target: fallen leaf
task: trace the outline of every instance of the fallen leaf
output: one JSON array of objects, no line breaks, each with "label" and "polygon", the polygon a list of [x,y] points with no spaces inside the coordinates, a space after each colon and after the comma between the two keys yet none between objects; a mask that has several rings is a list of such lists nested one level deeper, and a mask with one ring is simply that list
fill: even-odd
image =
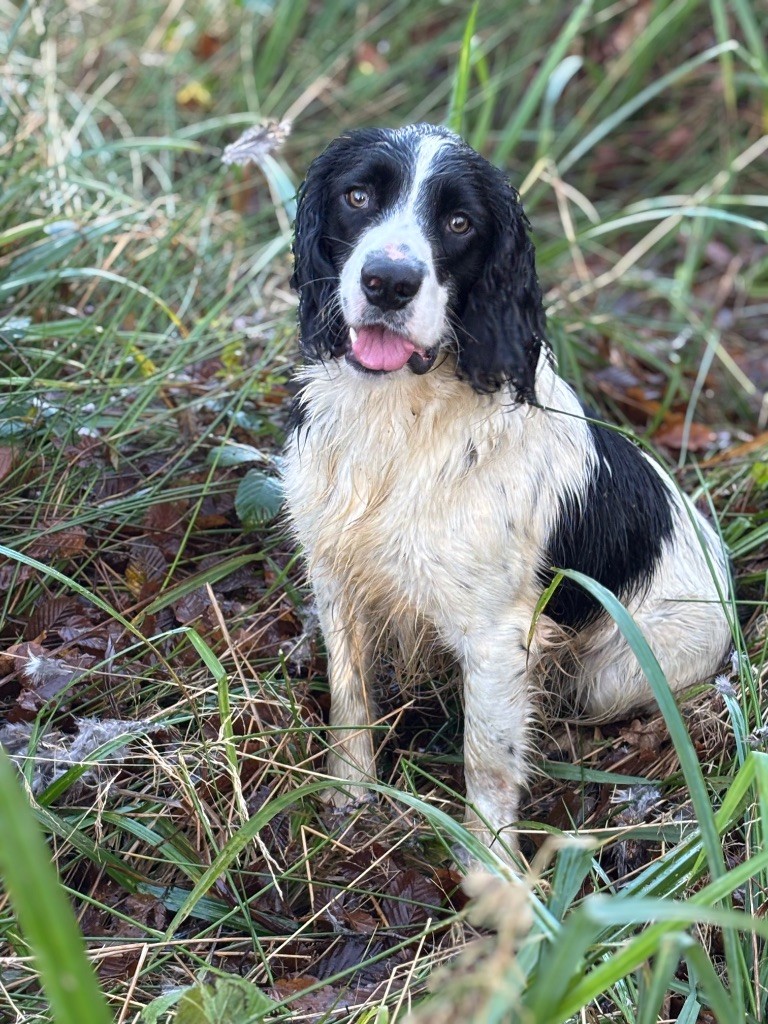
[{"label": "fallen leaf", "polygon": [[180,500],[156,502],[148,509],[143,518],[143,525],[148,532],[162,535],[158,540],[163,540],[168,535],[180,534],[188,509],[188,503]]},{"label": "fallen leaf", "polygon": [[409,925],[422,924],[440,908],[442,902],[440,890],[431,879],[413,869],[409,869],[397,874],[388,887],[389,895],[382,902],[382,911],[391,926],[400,929]]},{"label": "fallen leaf", "polygon": [[131,558],[125,572],[125,577],[128,588],[134,596],[145,598],[156,592],[165,575],[167,565],[165,557],[159,547],[148,541],[141,540],[131,545]]},{"label": "fallen leaf", "polygon": [[222,43],[222,37],[206,32],[202,32],[195,43],[193,53],[199,59],[205,61],[210,59],[221,49]]},{"label": "fallen leaf", "polygon": [[0,447],[0,480],[4,479],[12,471],[14,462],[14,449],[7,447]]},{"label": "fallen leaf", "polygon": [[285,977],[276,981],[272,988],[272,993],[278,1000],[289,999],[294,1013],[309,1014],[324,1014],[342,1004],[342,994],[341,990],[331,985],[326,985],[305,995],[301,992],[319,982],[317,978],[311,975],[304,975],[296,977]]},{"label": "fallen leaf", "polygon": [[42,527],[44,532],[34,541],[27,552],[28,555],[41,561],[45,561],[58,558],[71,558],[79,554],[84,550],[87,537],[85,529],[79,526],[65,527],[61,529],[55,528],[53,523]]},{"label": "fallen leaf", "polygon": [[207,591],[202,587],[194,590],[180,598],[171,605],[174,614],[178,622],[182,624],[188,624],[198,619],[206,613],[211,607]]},{"label": "fallen leaf", "polygon": [[77,601],[71,597],[54,597],[37,603],[24,629],[25,638],[30,641],[40,639],[40,641],[60,624],[77,612],[78,608]]},{"label": "fallen leaf", "polygon": [[675,419],[670,422],[662,424],[654,434],[653,439],[655,443],[677,451],[682,450],[684,443],[687,450],[691,452],[701,452],[709,450],[717,440],[717,434],[709,427],[700,423],[691,423],[687,431],[684,420]]},{"label": "fallen leaf", "polygon": [[195,80],[190,82],[179,90],[176,95],[176,101],[181,106],[190,109],[200,108],[205,109],[209,109],[213,104],[213,98],[209,89],[200,81]]},{"label": "fallen leaf", "polygon": [[359,934],[373,934],[381,923],[372,915],[360,909],[355,909],[344,913],[344,922],[351,930]]},{"label": "fallen leaf", "polygon": [[667,737],[665,731],[659,729],[658,722],[654,720],[648,720],[634,719],[630,724],[622,729],[620,734],[623,740],[642,755],[643,760],[650,760],[658,756]]}]

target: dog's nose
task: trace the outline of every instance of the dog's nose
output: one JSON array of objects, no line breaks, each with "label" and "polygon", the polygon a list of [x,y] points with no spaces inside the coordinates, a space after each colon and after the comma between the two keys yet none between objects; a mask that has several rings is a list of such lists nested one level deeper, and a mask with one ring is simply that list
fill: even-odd
[{"label": "dog's nose", "polygon": [[363,292],[370,303],[383,310],[396,310],[405,307],[418,292],[425,275],[424,264],[411,260],[393,260],[387,257],[375,256],[366,261],[361,272],[361,284]]}]

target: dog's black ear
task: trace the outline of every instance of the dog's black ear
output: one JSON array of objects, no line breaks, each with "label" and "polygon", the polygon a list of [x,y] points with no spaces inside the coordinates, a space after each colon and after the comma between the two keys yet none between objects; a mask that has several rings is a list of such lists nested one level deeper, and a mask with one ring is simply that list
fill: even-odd
[{"label": "dog's black ear", "polygon": [[291,285],[299,294],[299,328],[301,349],[309,359],[316,360],[337,354],[342,350],[345,342],[344,324],[337,296],[338,273],[332,262],[329,239],[325,235],[327,228],[327,203],[326,186],[334,159],[333,153],[327,150],[311,164],[305,180],[299,189],[293,248],[294,266]]},{"label": "dog's black ear", "polygon": [[493,392],[507,385],[511,387],[517,401],[535,402],[535,374],[542,345],[545,341],[545,319],[540,288],[535,269],[534,247],[529,236],[530,225],[524,213],[517,193],[502,174],[494,170],[497,179],[486,194],[496,226],[495,241],[480,278],[470,292],[456,331],[458,343],[457,372],[481,392]]}]

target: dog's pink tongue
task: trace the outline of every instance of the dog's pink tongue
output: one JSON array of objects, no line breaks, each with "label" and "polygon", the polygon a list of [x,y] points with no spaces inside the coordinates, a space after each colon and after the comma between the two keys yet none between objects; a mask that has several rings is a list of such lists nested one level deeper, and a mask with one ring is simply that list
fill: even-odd
[{"label": "dog's pink tongue", "polygon": [[365,367],[372,370],[391,371],[402,368],[415,350],[415,345],[408,339],[381,326],[360,327],[352,343],[352,352],[356,360]]}]

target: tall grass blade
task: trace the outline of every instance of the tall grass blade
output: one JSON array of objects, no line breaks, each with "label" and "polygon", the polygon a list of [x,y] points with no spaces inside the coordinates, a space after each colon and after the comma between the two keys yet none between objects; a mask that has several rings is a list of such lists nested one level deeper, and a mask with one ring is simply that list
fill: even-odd
[{"label": "tall grass blade", "polygon": [[463,134],[465,125],[465,111],[467,99],[469,93],[473,61],[474,36],[479,4],[479,0],[475,0],[465,26],[458,62],[454,78],[448,114],[446,120],[447,126],[456,133]]},{"label": "tall grass blade", "polygon": [[636,1024],[656,1024],[661,1016],[662,1005],[670,983],[678,967],[683,949],[692,942],[686,935],[665,935],[660,942],[654,960],[650,976],[640,988],[638,994],[638,1014]]},{"label": "tall grass blade", "polygon": [[[622,634],[633,651],[652,689],[668,729],[684,775],[701,833],[709,871],[716,882],[725,872],[725,864],[715,818],[696,752],[669,686],[658,662],[639,628],[626,610],[611,592],[591,578],[572,570],[564,570],[563,574],[579,583],[598,600],[617,624]],[[743,959],[732,931],[726,931],[724,937],[732,987],[732,998],[739,1013],[743,1011]]]},{"label": "tall grass blade", "polygon": [[560,173],[565,173],[596,145],[605,138],[620,124],[673,84],[677,82],[699,67],[726,52],[732,52],[738,50],[738,45],[733,39],[722,44],[709,48],[663,76],[640,92],[592,129],[570,152],[558,161]]},{"label": "tall grass blade", "polygon": [[531,121],[534,111],[548,88],[551,78],[565,57],[570,46],[593,7],[593,0],[581,0],[571,15],[555,41],[549,49],[546,58],[532,81],[526,89],[516,114],[505,128],[494,156],[496,162],[503,163],[518,143],[523,132]]},{"label": "tall grass blade", "polygon": [[71,909],[51,862],[51,855],[19,786],[18,777],[5,751],[0,748],[0,871],[24,935],[34,952],[41,982],[49,1000],[56,1024],[111,1024],[112,1018],[86,954],[83,940]]},{"label": "tall grass blade", "polygon": [[614,594],[595,580],[576,570],[558,570],[566,577],[578,583],[597,599],[616,624],[635,655],[651,687],[668,729],[688,787],[701,833],[709,869],[714,879],[719,878],[726,870],[712,807],[696,753],[681,714],[659,663],[638,626]]}]

